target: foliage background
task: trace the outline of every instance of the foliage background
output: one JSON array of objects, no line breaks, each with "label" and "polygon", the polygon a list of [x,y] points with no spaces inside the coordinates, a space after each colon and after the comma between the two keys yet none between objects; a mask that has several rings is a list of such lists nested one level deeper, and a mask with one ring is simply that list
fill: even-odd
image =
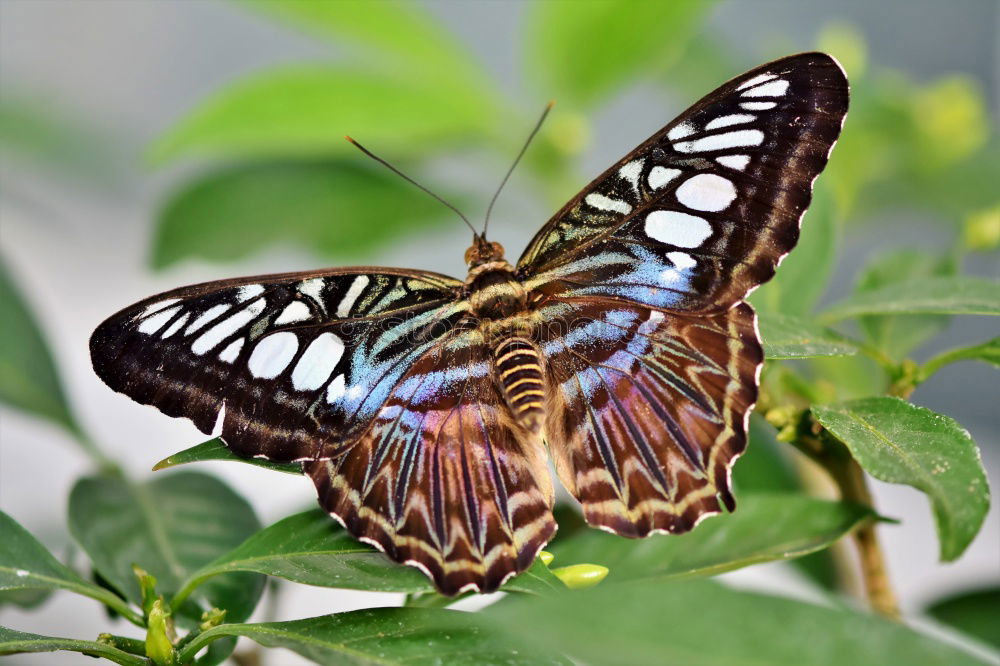
[{"label": "foliage background", "polygon": [[[229,169],[274,165],[301,187],[297,198],[311,200],[371,166],[338,140],[347,131],[444,193],[455,193],[475,220],[535,114],[554,95],[559,103],[542,139],[496,209],[492,231],[514,257],[562,200],[720,81],[773,57],[822,45],[879,83],[868,90],[886,96],[888,111],[844,154],[839,196],[850,190],[850,174],[878,182],[887,170],[909,169],[907,183],[948,176],[956,180],[934,201],[887,179],[869,190],[841,230],[841,247],[824,303],[846,296],[871,256],[890,248],[917,248],[942,253],[962,236],[969,214],[993,205],[976,176],[996,169],[998,5],[991,0],[941,2],[727,2],[711,8],[704,22],[692,17],[688,43],[680,39],[648,52],[654,66],[624,78],[611,67],[602,89],[570,95],[553,64],[589,57],[586,38],[564,53],[546,49],[547,38],[525,29],[541,8],[523,3],[428,2],[419,4],[476,57],[468,67],[484,91],[471,121],[446,133],[398,131],[356,117],[348,126],[323,128],[330,142],[300,141],[302,151],[333,151],[341,161],[305,181],[294,176],[304,153],[278,155],[260,145],[210,161],[156,139],[207,96],[242,77],[270,68],[325,61],[363,70],[375,67],[381,52],[353,48],[348,39],[304,33],[231,2],[0,1],[0,227],[4,260],[45,328],[77,419],[106,452],[140,477],[154,460],[201,440],[193,427],[132,403],[102,386],[89,367],[85,341],[100,319],[150,293],[199,280],[342,263],[370,263],[428,268],[460,275],[467,234],[459,224],[384,174],[366,175],[356,191],[371,192],[382,226],[352,224],[359,201],[331,199],[326,215],[276,205],[273,228],[203,235],[205,221],[184,214],[176,197],[194,182]],[[939,564],[927,500],[910,488],[875,483],[879,511],[903,521],[880,529],[903,611],[914,612],[944,593],[1000,581],[1000,523],[995,505],[971,549],[955,564]],[[0,504],[59,554],[67,553],[64,509],[69,488],[90,463],[60,429],[4,408],[0,416]],[[979,443],[994,488],[1000,486],[1000,442],[995,405],[1000,386],[995,368],[962,362],[947,368],[914,394],[913,401],[959,420]],[[265,524],[313,504],[313,490],[303,479],[222,463],[202,465],[248,496]],[[108,626],[89,601],[65,595],[35,615],[0,609],[3,624],[42,632],[59,625],[67,635],[91,637]],[[290,585],[276,614],[286,619],[395,602],[398,597]],[[448,79],[470,73],[444,68],[440,78],[372,92],[358,78],[318,92],[375,110],[393,95],[419,100],[421,86],[457,85]],[[957,317],[918,357],[997,335],[995,318]],[[738,584],[807,591],[784,566],[768,565],[727,575]],[[964,272],[998,278],[996,250],[968,254]],[[926,141],[887,143],[912,152],[886,155],[879,140],[907,130]],[[73,663],[75,655],[39,655],[34,663]],[[298,236],[312,249],[267,240]],[[603,63],[597,59],[587,80],[602,82]],[[907,128],[908,117],[929,120],[928,127]],[[257,171],[237,174],[253,185]],[[950,175],[953,163],[968,170]],[[171,214],[186,220],[170,227]]]}]

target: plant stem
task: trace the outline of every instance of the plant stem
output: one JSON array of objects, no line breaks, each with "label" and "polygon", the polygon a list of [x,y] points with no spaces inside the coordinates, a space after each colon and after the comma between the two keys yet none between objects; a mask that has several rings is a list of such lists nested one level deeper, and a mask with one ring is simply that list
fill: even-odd
[{"label": "plant stem", "polygon": [[[888,574],[883,554],[876,531],[877,522],[871,521],[857,528],[852,537],[858,550],[862,576],[868,600],[874,611],[893,619],[899,619],[900,613]],[[833,475],[840,489],[843,499],[867,506],[873,507],[873,499],[863,471],[854,458],[848,458]]]}]

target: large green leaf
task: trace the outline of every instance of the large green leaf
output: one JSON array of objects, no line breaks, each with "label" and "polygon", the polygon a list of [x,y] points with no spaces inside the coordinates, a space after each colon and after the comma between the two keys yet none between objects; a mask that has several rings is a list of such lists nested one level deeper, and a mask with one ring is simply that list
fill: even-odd
[{"label": "large green leaf", "polygon": [[937,620],[990,644],[1000,649],[1000,586],[991,588],[966,592],[937,601],[928,608],[926,612]]},{"label": "large green leaf", "polygon": [[[950,316],[926,314],[903,316],[867,316],[859,318],[859,325],[873,346],[894,358],[901,358],[932,336],[940,332],[949,324]],[[891,285],[902,283],[915,279],[953,276],[957,270],[956,262],[952,258],[936,256],[919,251],[905,250],[880,256],[861,273],[856,291],[859,295]]]},{"label": "large green leaf", "polygon": [[102,657],[123,666],[148,666],[149,662],[145,658],[130,654],[111,646],[99,642],[46,636],[22,632],[0,626],[0,655],[6,655],[20,653],[47,652],[64,650],[77,652],[96,657]]},{"label": "large green leaf", "polygon": [[849,356],[857,353],[857,346],[845,337],[829,329],[812,323],[798,317],[771,312],[765,312],[760,314],[759,323],[766,358],[773,360],[782,359],[793,359],[823,356]]},{"label": "large green leaf", "polygon": [[391,665],[426,666],[437,664],[510,666],[544,664],[569,664],[566,660],[547,651],[525,647],[523,641],[497,633],[489,622],[474,614],[438,609],[406,608],[375,608],[291,621],[254,624],[224,624],[202,633],[178,654],[182,664],[206,644],[222,636],[245,636],[265,646],[289,649],[316,663],[333,666]]},{"label": "large green leaf", "polygon": [[346,162],[300,162],[245,165],[223,169],[191,184],[174,195],[159,214],[152,261],[158,269],[184,259],[200,258],[215,262],[235,260],[264,249],[294,243],[323,255],[355,262],[373,254],[378,248],[427,231],[429,226],[450,221],[455,218],[445,207],[379,165],[359,165]]},{"label": "large green leaf", "polygon": [[874,397],[836,404],[812,407],[812,413],[821,424],[848,447],[852,455],[869,474],[883,481],[913,486],[929,496],[936,521],[942,560],[950,561],[959,557],[978,532],[989,508],[989,487],[976,445],[967,431],[952,419],[894,397]]},{"label": "large green leaf", "polygon": [[217,437],[202,443],[169,456],[154,465],[153,470],[157,471],[189,463],[209,461],[232,461],[296,475],[302,475],[302,463],[278,463],[259,458],[243,458],[238,456]]},{"label": "large green leaf", "polygon": [[[218,479],[195,471],[160,475],[146,483],[131,483],[124,480],[92,477],[81,479],[72,489],[69,508],[69,527],[75,539],[88,554],[96,571],[128,599],[139,605],[143,600],[132,566],[138,565],[157,578],[157,591],[170,598],[191,573],[237,546],[259,528],[259,523],[248,503]],[[197,620],[202,610],[212,606],[226,609],[228,618],[238,621],[248,618],[263,591],[264,577],[254,574],[238,573],[216,578],[196,590],[197,603],[190,603],[181,608],[182,620]]]},{"label": "large green leaf", "polygon": [[560,564],[585,562],[603,565],[611,569],[605,584],[630,580],[667,580],[712,575],[762,562],[793,558],[825,548],[873,515],[869,509],[851,504],[825,501],[795,494],[762,494],[743,497],[734,513],[710,518],[690,533],[682,535],[659,535],[639,542],[592,530],[580,533],[552,546]]},{"label": "large green leaf", "polygon": [[903,283],[893,284],[868,292],[856,294],[835,304],[822,313],[820,319],[828,322],[862,315],[901,314],[963,314],[1000,315],[1000,284],[996,281],[965,276],[917,279]]},{"label": "large green leaf", "polygon": [[0,400],[12,406],[53,421],[65,427],[75,434],[81,432],[72,416],[50,352],[39,327],[1,259],[0,261],[0,320],[4,321],[0,329]]},{"label": "large green leaf", "polygon": [[447,143],[471,139],[483,140],[496,128],[499,105],[476,94],[459,95],[454,88],[436,90],[399,72],[390,74],[349,69],[331,65],[298,65],[258,73],[222,89],[181,120],[155,143],[149,156],[157,164],[188,156],[262,157],[277,158],[316,156],[357,155],[357,150],[343,139],[346,133],[375,148],[391,149],[393,157],[422,155]]},{"label": "large green leaf", "polygon": [[468,49],[429,15],[421,5],[410,2],[370,2],[366,0],[339,0],[335,2],[317,2],[313,0],[240,0],[241,4],[263,11],[305,31],[332,40],[336,43],[348,42],[367,47],[365,60],[389,67],[406,69],[410,75],[420,77],[428,86],[461,85],[466,88],[480,88],[480,94],[487,93],[486,78],[482,68],[477,66]]},{"label": "large green leaf", "polygon": [[43,545],[6,513],[0,511],[0,590],[7,592],[34,590],[49,590],[64,589],[92,598],[106,605],[136,624],[142,625],[142,620],[128,605],[124,600],[106,589],[86,581],[53,557]]},{"label": "large green leaf", "polygon": [[753,666],[884,666],[891,663],[912,666],[964,666],[983,663],[947,643],[921,635],[902,624],[845,607],[821,607],[793,600],[731,590],[709,581],[668,582],[643,580],[611,585],[610,580],[594,588],[552,598],[519,598],[506,600],[480,613],[496,625],[506,629],[527,643],[561,652],[592,666],[617,665]]},{"label": "large green leaf", "polygon": [[625,0],[591,0],[587,2],[559,1],[532,4],[527,29],[527,47],[524,65],[546,94],[576,104],[593,104],[643,73],[661,71],[671,65],[681,54],[686,44],[697,32],[715,2],[682,0],[668,3],[656,2],[629,2]]},{"label": "large green leaf", "polygon": [[[393,592],[429,592],[433,590],[428,578],[414,568],[397,564],[373,548],[354,539],[328,515],[317,509],[290,516],[256,533],[236,548],[190,574],[180,593],[181,598],[210,578],[229,572],[257,572],[304,584],[328,587]],[[509,581],[503,589],[537,594],[565,588],[539,561],[535,566]]]},{"label": "large green leaf", "polygon": [[773,280],[765,284],[752,294],[750,301],[759,311],[807,317],[822,296],[834,264],[838,240],[837,223],[833,198],[828,189],[820,185],[815,190],[812,202],[802,222],[799,241],[794,249],[782,262]]}]

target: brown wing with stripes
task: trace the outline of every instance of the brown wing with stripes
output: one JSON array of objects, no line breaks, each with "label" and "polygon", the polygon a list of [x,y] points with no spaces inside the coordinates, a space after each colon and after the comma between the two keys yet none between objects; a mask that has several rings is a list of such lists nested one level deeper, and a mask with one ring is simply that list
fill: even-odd
[{"label": "brown wing with stripes", "polygon": [[510,576],[527,568],[557,528],[551,513],[552,489],[541,439],[515,422],[494,379],[492,352],[480,332],[456,330],[415,361],[407,370],[366,431],[349,450],[335,458],[306,465],[306,471],[316,484],[322,506],[343,523],[351,534],[382,549],[391,559],[418,567],[432,577],[440,592],[451,596],[465,590],[494,591]]},{"label": "brown wing with stripes", "polygon": [[563,325],[544,342],[550,399],[546,430],[550,451],[563,484],[581,502],[587,522],[628,537],[641,537],[656,532],[686,532],[702,517],[720,511],[720,499],[730,510],[734,505],[728,477],[733,460],[745,449],[746,418],[757,396],[757,376],[764,356],[756,335],[754,310],[744,303],[717,315],[688,316],[629,306],[608,307],[583,301],[550,303],[551,318]]}]

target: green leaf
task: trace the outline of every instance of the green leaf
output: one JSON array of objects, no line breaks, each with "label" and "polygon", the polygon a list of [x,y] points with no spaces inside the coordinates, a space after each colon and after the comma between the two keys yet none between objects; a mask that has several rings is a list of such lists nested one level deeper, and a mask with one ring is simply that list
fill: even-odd
[{"label": "green leaf", "polygon": [[749,422],[749,440],[746,453],[739,457],[733,468],[732,477],[734,491],[737,497],[745,493],[796,493],[804,490],[790,462],[783,452],[791,448],[775,440],[775,429],[758,414],[753,414]]},{"label": "green leaf", "polygon": [[[794,449],[776,439],[775,429],[758,414],[752,414],[749,424],[749,440],[746,452],[737,461],[733,469],[732,480],[735,496],[741,497],[747,494],[774,493],[805,493],[806,489],[792,465],[789,455],[794,455]],[[824,549],[791,560],[790,564],[817,584],[826,589],[835,590],[839,581],[835,562],[830,550]],[[738,511],[743,509],[742,503]]]},{"label": "green leaf", "polygon": [[[192,472],[180,472],[156,477],[149,482],[138,484],[119,479],[88,477],[77,482],[71,493],[69,509],[69,527],[75,539],[90,557],[95,569],[125,597],[138,605],[142,602],[140,588],[132,569],[136,563],[157,579],[157,590],[169,598],[179,590],[182,583],[192,572],[235,547],[259,528],[259,523],[248,503],[222,482],[208,475]],[[263,590],[264,577],[241,573],[216,578],[197,590],[197,602],[181,606],[179,621],[190,626],[197,623],[202,611],[214,606],[225,609],[230,620],[241,621],[251,614]]]},{"label": "green leaf", "polygon": [[566,660],[545,651],[526,648],[521,641],[498,634],[480,615],[440,609],[408,608],[375,608],[291,621],[254,624],[223,624],[200,635],[179,652],[179,662],[184,663],[207,643],[221,636],[245,636],[264,646],[289,649],[316,663],[334,666],[388,665],[427,666],[434,664],[504,665],[569,664]]},{"label": "green leaf", "polygon": [[682,0],[668,3],[597,0],[585,2],[545,2],[532,4],[528,23],[525,65],[547,95],[579,105],[593,105],[620,87],[644,73],[662,71],[671,65],[682,53],[687,43],[699,30],[714,2]]},{"label": "green leaf", "polygon": [[177,466],[196,462],[215,461],[230,461],[243,463],[272,470],[302,476],[302,468],[300,463],[279,463],[257,458],[243,458],[237,455],[218,438],[215,438],[171,455],[155,464],[152,469],[157,471]]},{"label": "green leaf", "polygon": [[989,487],[977,447],[967,431],[952,419],[894,397],[876,397],[829,405],[812,407],[812,413],[821,424],[848,447],[852,455],[867,473],[883,481],[913,486],[929,496],[936,521],[942,561],[952,561],[959,557],[980,529],[989,507]]},{"label": "green leaf", "polygon": [[[871,292],[890,285],[904,283],[915,279],[954,276],[957,269],[956,263],[952,258],[937,256],[918,251],[904,250],[880,256],[862,272],[856,290],[858,294]],[[926,315],[892,316],[867,316],[859,318],[859,325],[873,346],[894,358],[902,358],[929,338],[943,330],[951,320],[947,315]]]},{"label": "green leaf", "polygon": [[[352,537],[328,515],[317,509],[290,516],[257,532],[236,548],[190,574],[177,596],[182,600],[187,594],[210,578],[227,572],[254,572],[282,578],[298,583],[327,587],[392,592],[430,592],[434,589],[427,578],[415,568],[394,563],[383,554]],[[504,585],[503,590],[538,594],[550,590],[561,590],[562,586],[540,562]]]},{"label": "green leaf", "polygon": [[354,42],[367,48],[366,61],[379,60],[384,66],[407,69],[410,75],[419,77],[430,86],[456,85],[485,87],[486,76],[466,47],[457,40],[454,34],[444,28],[421,6],[411,2],[377,2],[360,1],[316,2],[312,0],[242,0],[241,4],[267,13],[305,31],[336,42]]},{"label": "green leaf", "polygon": [[830,502],[795,494],[762,494],[743,497],[735,513],[711,518],[691,532],[683,535],[658,535],[642,541],[636,541],[596,531],[584,532],[552,547],[559,565],[581,562],[600,564],[611,569],[605,584],[630,580],[669,580],[713,575],[762,562],[793,558],[825,548],[874,515],[869,509],[848,503]]},{"label": "green leaf", "polygon": [[862,315],[877,314],[963,314],[1000,315],[1000,283],[991,280],[964,276],[920,279],[898,284],[893,284],[868,292],[856,294],[830,307],[820,317],[821,321],[829,322]]},{"label": "green leaf", "polygon": [[973,360],[985,362],[1000,368],[1000,336],[976,345],[949,350],[927,361],[921,369],[920,374],[925,379],[945,365],[965,360]]},{"label": "green leaf", "polygon": [[152,263],[159,269],[185,259],[198,258],[216,262],[232,261],[261,250],[292,243],[325,256],[356,262],[387,245],[397,243],[413,235],[425,233],[430,226],[452,223],[453,216],[445,207],[390,172],[376,165],[361,166],[344,162],[304,162],[296,163],[244,165],[220,170],[175,193],[158,216]]},{"label": "green leaf", "polygon": [[98,642],[46,636],[21,632],[0,626],[0,655],[6,655],[20,653],[47,652],[64,650],[77,652],[96,657],[102,657],[123,666],[145,666],[149,663],[145,658],[130,654],[111,646]]},{"label": "green leaf", "polygon": [[329,157],[348,154],[362,160],[356,149],[343,139],[347,133],[374,147],[390,149],[394,158],[424,154],[448,144],[473,139],[481,141],[497,128],[499,104],[478,94],[461,94],[453,88],[435,89],[400,72],[386,74],[327,65],[298,65],[258,73],[222,89],[181,120],[153,145],[149,158],[157,165],[182,157],[205,156],[288,158],[310,156]]},{"label": "green leaf", "polygon": [[0,400],[14,407],[58,423],[75,435],[80,434],[80,430],[71,413],[51,355],[39,326],[22,297],[4,263],[0,260],[0,320],[4,321],[0,329]]},{"label": "green leaf", "polygon": [[773,280],[769,281],[752,294],[750,302],[761,311],[808,317],[822,296],[834,265],[838,241],[837,222],[833,197],[821,181],[814,191],[813,200],[802,222],[800,237],[795,249],[782,262]]},{"label": "green leaf", "polygon": [[843,336],[827,328],[809,322],[798,317],[771,312],[760,314],[759,323],[766,358],[772,360],[805,358],[823,356],[849,356],[857,353],[857,346]]},{"label": "green leaf", "polygon": [[669,582],[644,580],[611,585],[610,579],[595,588],[549,598],[522,598],[506,600],[481,612],[493,625],[502,627],[528,644],[558,651],[592,666],[629,664],[635,666],[671,664],[745,666],[828,666],[835,663],[856,666],[883,666],[890,663],[912,666],[964,666],[983,663],[947,643],[921,635],[897,622],[842,606],[822,607],[788,599],[732,590],[708,581]]},{"label": "green leaf", "polygon": [[142,627],[142,618],[129,608],[125,601],[108,590],[88,582],[53,557],[43,545],[6,513],[0,512],[0,533],[3,537],[0,541],[0,591],[13,592],[65,589],[96,600],[108,606]]},{"label": "green leaf", "polygon": [[966,592],[937,601],[928,608],[926,612],[937,620],[994,646],[1000,649],[1000,587]]}]

